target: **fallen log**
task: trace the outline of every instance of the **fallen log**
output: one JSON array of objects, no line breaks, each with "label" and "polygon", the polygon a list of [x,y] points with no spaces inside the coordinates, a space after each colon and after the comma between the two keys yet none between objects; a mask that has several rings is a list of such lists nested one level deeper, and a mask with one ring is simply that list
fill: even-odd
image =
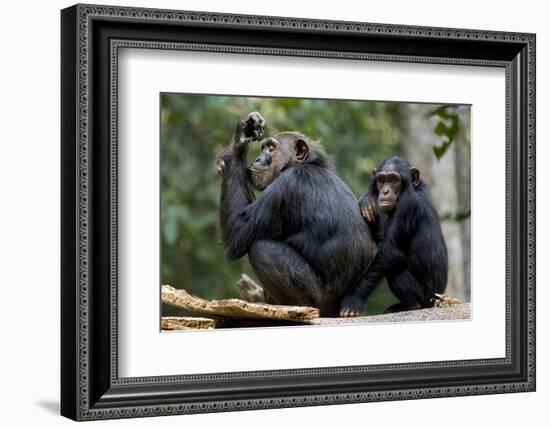
[{"label": "fallen log", "polygon": [[216,313],[209,307],[209,303],[207,300],[193,296],[181,289],[179,290],[169,285],[163,285],[161,291],[162,302],[172,306],[186,310],[195,314],[207,316],[213,315]]},{"label": "fallen log", "polygon": [[211,329],[215,328],[215,321],[209,318],[195,317],[175,317],[162,317],[161,322],[161,330],[177,330],[200,329]]},{"label": "fallen log", "polygon": [[194,314],[210,317],[219,317],[278,320],[297,321],[304,321],[313,319],[319,317],[319,308],[304,306],[297,306],[275,305],[263,303],[248,302],[240,299],[228,299],[208,301],[204,299],[191,295],[184,290],[175,288],[169,285],[163,285],[161,293],[162,301],[167,304],[183,309]]}]

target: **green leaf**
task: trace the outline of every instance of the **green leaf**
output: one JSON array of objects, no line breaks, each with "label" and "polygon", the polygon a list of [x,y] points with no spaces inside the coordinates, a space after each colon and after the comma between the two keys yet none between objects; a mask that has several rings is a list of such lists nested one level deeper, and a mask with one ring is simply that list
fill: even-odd
[{"label": "green leaf", "polygon": [[460,131],[460,122],[457,107],[450,105],[445,105],[437,108],[429,113],[428,116],[433,116],[437,117],[438,122],[433,132],[442,139],[442,144],[433,146],[433,151],[437,159],[440,159],[448,149],[450,145],[454,142]]},{"label": "green leaf", "polygon": [[440,121],[437,125],[434,130],[434,133],[440,136],[448,135],[447,134],[447,128],[444,122],[442,121]]},{"label": "green leaf", "polygon": [[447,141],[442,144],[443,145],[438,146],[436,145],[432,148],[435,155],[438,160],[443,156],[449,147],[451,145],[452,141]]}]

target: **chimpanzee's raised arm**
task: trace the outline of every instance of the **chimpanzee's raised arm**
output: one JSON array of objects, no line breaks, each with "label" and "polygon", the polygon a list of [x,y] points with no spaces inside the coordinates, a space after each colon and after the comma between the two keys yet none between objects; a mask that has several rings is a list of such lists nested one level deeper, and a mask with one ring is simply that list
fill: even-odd
[{"label": "chimpanzee's raised arm", "polygon": [[265,120],[258,112],[252,112],[237,123],[230,145],[222,154],[220,158],[223,163],[223,175],[220,208],[220,224],[227,259],[236,259],[246,254],[252,243],[258,239],[272,236],[276,230],[272,227],[273,221],[271,216],[279,212],[277,204],[283,191],[277,190],[267,190],[256,201],[249,175],[247,156],[248,144],[261,138],[266,124]]}]

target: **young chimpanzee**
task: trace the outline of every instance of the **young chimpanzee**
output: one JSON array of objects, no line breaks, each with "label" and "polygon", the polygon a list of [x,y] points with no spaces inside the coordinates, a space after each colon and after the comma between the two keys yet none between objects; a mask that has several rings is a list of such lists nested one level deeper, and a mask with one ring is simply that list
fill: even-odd
[{"label": "young chimpanzee", "polygon": [[392,157],[385,160],[378,169],[374,169],[373,178],[369,192],[363,195],[359,202],[362,213],[370,227],[378,247],[377,253],[358,284],[343,300],[340,315],[346,317],[359,315],[369,295],[378,283],[385,277],[392,291],[401,302],[390,307],[386,312],[394,312],[432,306],[436,298],[435,293],[443,293],[447,282],[448,263],[446,246],[441,230],[437,213],[425,192],[425,184],[420,177],[420,171],[399,157]]},{"label": "young chimpanzee", "polygon": [[[354,195],[334,173],[332,165],[320,146],[299,133],[286,131],[261,142],[262,154],[250,165],[247,161],[248,143],[262,138],[266,120],[254,111],[238,123],[230,146],[219,157],[219,169],[223,175],[220,208],[220,223],[226,256],[230,261],[246,254],[263,287],[267,302],[291,305],[304,305],[318,307],[323,316],[338,315],[343,297],[360,278],[373,255],[373,243],[369,230],[362,217]],[[254,188],[262,192],[255,198]]]}]

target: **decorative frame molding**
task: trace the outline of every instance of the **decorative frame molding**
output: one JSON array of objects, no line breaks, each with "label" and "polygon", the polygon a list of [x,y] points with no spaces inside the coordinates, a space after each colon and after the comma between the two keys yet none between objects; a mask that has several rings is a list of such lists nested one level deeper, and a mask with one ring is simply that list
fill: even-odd
[{"label": "decorative frame molding", "polygon": [[[255,16],[84,5],[77,5],[62,11],[62,401],[61,414],[76,420],[175,414],[454,396],[535,390],[535,35],[531,34]],[[117,357],[117,131],[118,49],[123,47],[165,49],[364,60],[504,67],[506,72],[506,358],[491,359],[352,367],[338,367],[161,377],[118,378]],[[229,393],[223,386],[236,378],[243,383],[242,389]],[[427,385],[411,388],[405,384],[419,377],[426,379]],[[213,28],[231,37],[209,35],[204,30]],[[329,42],[327,47],[306,36],[313,34]],[[308,384],[299,388],[293,383],[297,377]],[[334,390],[334,379],[338,379],[338,391]],[[268,397],[257,397],[259,389]]]}]

